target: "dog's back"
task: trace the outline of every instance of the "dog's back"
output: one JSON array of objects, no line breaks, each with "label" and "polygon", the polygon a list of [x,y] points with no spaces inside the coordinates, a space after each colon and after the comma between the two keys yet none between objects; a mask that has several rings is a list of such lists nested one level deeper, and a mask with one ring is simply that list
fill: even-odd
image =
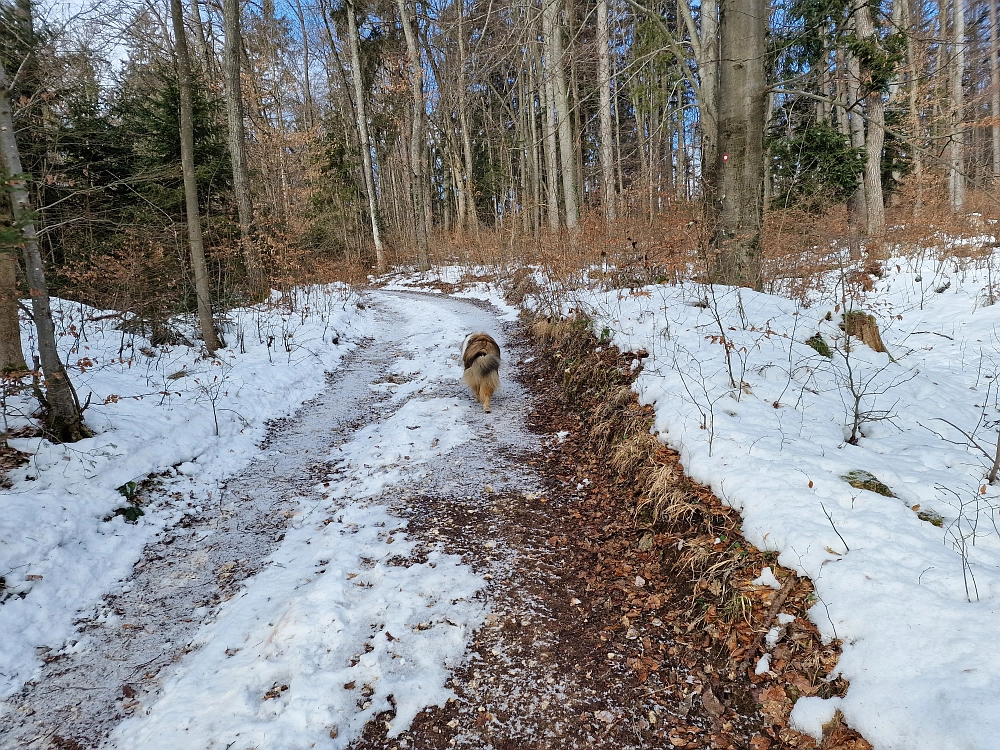
[{"label": "dog's back", "polygon": [[469,385],[486,412],[490,412],[490,398],[499,386],[500,349],[497,343],[489,334],[479,332],[468,335],[462,344],[462,356],[464,368],[463,380]]}]

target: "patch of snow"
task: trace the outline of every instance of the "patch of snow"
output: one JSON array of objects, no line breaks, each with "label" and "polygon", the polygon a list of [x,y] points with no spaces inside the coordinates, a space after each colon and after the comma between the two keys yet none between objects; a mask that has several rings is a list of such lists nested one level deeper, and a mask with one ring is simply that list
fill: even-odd
[{"label": "patch of snow", "polygon": [[760,575],[752,581],[752,585],[763,586],[767,586],[777,590],[781,590],[781,584],[778,580],[769,566],[765,566]]},{"label": "patch of snow", "polygon": [[755,670],[755,674],[758,675],[764,674],[769,671],[770,667],[771,654],[767,653],[761,656],[756,665]]},{"label": "patch of snow", "polygon": [[797,731],[811,736],[818,741],[822,740],[823,734],[823,726],[831,721],[841,706],[842,699],[838,697],[826,699],[814,696],[804,696],[797,700],[792,710],[789,721],[791,727]]}]

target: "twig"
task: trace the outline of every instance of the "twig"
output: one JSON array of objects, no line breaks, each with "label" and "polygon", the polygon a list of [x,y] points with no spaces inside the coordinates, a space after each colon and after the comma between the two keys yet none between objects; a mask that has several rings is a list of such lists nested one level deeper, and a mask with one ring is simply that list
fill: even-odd
[{"label": "twig", "polygon": [[846,551],[851,551],[848,545],[839,531],[836,527],[830,513],[826,510],[825,505],[821,502],[821,507],[825,515],[830,523],[832,528],[840,539],[844,546]]},{"label": "twig", "polygon": [[737,674],[742,673],[748,668],[750,663],[763,642],[772,622],[797,581],[797,577],[793,574],[784,583],[775,598],[767,614],[762,622],[762,629],[755,639],[738,667]]}]

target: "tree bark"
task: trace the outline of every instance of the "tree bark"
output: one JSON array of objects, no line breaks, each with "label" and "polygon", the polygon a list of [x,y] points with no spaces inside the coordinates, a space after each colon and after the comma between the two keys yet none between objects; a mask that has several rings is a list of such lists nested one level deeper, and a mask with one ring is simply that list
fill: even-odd
[{"label": "tree bark", "polygon": [[464,22],[464,0],[456,0],[458,16],[459,76],[458,88],[459,112],[463,161],[463,177],[464,189],[462,193],[466,202],[464,214],[468,227],[478,239],[480,229],[473,176],[474,172],[472,141],[468,112],[467,73],[466,69],[468,56]]},{"label": "tree bark", "polygon": [[11,211],[15,225],[20,228],[27,283],[38,340],[39,356],[45,379],[44,401],[46,430],[53,439],[64,442],[74,442],[92,435],[83,422],[79,401],[59,356],[48,291],[33,216],[27,181],[23,172],[16,140],[9,92],[10,86],[5,68],[0,61],[0,172],[5,178],[11,201]]},{"label": "tree bark", "polygon": [[989,22],[990,26],[989,39],[989,54],[991,93],[991,108],[992,124],[991,129],[992,163],[992,176],[995,181],[1000,181],[1000,34],[998,14],[998,0],[989,0]]},{"label": "tree bark", "polygon": [[600,103],[600,157],[602,177],[605,220],[609,225],[616,220],[616,199],[614,169],[614,150],[611,99],[611,84],[610,45],[608,22],[608,0],[598,0],[597,15],[597,31]]},{"label": "tree bark", "polygon": [[560,20],[561,0],[545,0],[542,11],[543,31],[546,47],[546,67],[552,82],[555,109],[558,120],[557,125],[559,148],[559,163],[561,172],[566,226],[571,230],[575,231],[579,223],[579,208],[575,177],[577,172],[572,127],[568,86],[566,78],[564,54],[562,42],[562,30]]},{"label": "tree bark", "polygon": [[[866,158],[863,178],[867,218],[867,233],[869,237],[881,237],[885,232],[885,213],[881,171],[882,154],[884,143],[884,111],[883,92],[873,88],[866,95],[867,117],[867,131],[865,137],[865,148]],[[875,28],[867,0],[858,0],[855,9],[855,16],[857,36],[863,42],[873,42],[878,45]],[[865,75],[870,85],[870,75],[866,70]]]},{"label": "tree bark", "polygon": [[262,271],[259,253],[252,239],[254,217],[247,160],[243,97],[241,77],[240,52],[242,40],[240,0],[223,0],[224,45],[223,50],[223,59],[228,142],[233,176],[233,188],[237,206],[243,256],[247,271],[254,286],[260,286]]},{"label": "tree bark", "polygon": [[767,0],[722,0],[720,18],[721,60],[719,102],[719,192],[714,226],[716,257],[714,282],[759,288],[762,282],[762,267],[760,237],[762,223],[764,166],[763,136],[766,101],[765,63],[769,5]]},{"label": "tree bark", "polygon": [[719,129],[719,102],[718,97],[720,58],[719,41],[718,0],[702,0],[701,8],[699,58],[698,57],[700,95],[699,99],[702,157],[702,172],[703,190],[707,201],[715,200],[714,188],[716,184],[719,155],[718,147]]},{"label": "tree bark", "polygon": [[552,232],[558,232],[560,225],[559,196],[559,179],[556,128],[556,110],[554,100],[554,87],[550,69],[544,69],[542,91],[544,101],[543,112],[544,132],[543,137],[546,172],[546,208],[549,227]]},{"label": "tree bark", "polygon": [[[844,110],[847,119],[851,145],[855,149],[865,148],[864,122],[860,115],[860,65],[856,57],[845,51],[841,57],[845,62],[846,72]],[[864,175],[858,177],[857,187],[847,201],[847,208],[849,235],[849,252],[852,259],[860,258],[861,252],[862,222],[866,220],[867,214]]]},{"label": "tree bark", "polygon": [[[6,249],[0,249],[0,371],[6,372],[27,370],[20,333],[18,293],[16,282],[17,261],[14,253]],[[0,214],[9,212],[4,210],[5,206],[0,206]]]},{"label": "tree bark", "polygon": [[350,51],[353,84],[355,96],[355,116],[360,142],[360,149],[362,153],[365,185],[368,201],[369,216],[376,255],[376,271],[382,274],[386,269],[385,249],[381,236],[378,219],[377,203],[372,150],[367,121],[366,101],[360,57],[360,40],[356,16],[356,7],[352,0],[345,2],[348,24],[348,40]]},{"label": "tree bark", "polygon": [[416,38],[416,32],[409,18],[406,0],[397,0],[401,23],[404,33],[411,72],[410,78],[412,97],[412,115],[410,145],[409,143],[411,181],[410,190],[415,226],[418,266],[421,271],[429,270],[427,225],[425,213],[423,182],[425,178],[424,137],[426,115],[423,88],[423,70]]},{"label": "tree bark", "polygon": [[204,251],[194,158],[193,112],[192,95],[192,78],[182,12],[181,0],[171,0],[180,105],[180,146],[190,251],[195,280],[199,323],[207,351],[213,355],[222,345],[215,329],[212,313],[208,271]]},{"label": "tree bark", "polygon": [[963,82],[966,52],[964,0],[953,0],[953,38],[951,67],[950,114],[951,133],[949,144],[949,160],[950,164],[949,183],[949,193],[952,209],[957,212],[963,208],[965,197],[964,156],[964,91]]}]

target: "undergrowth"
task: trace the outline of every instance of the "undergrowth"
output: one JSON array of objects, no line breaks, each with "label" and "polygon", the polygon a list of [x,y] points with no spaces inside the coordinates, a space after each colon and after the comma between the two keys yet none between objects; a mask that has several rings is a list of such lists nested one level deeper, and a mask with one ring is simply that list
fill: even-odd
[{"label": "undergrowth", "polygon": [[[871,746],[838,717],[829,726],[821,744],[790,729],[787,722],[793,703],[805,694],[826,697],[845,694],[848,685],[842,678],[832,678],[839,655],[839,642],[824,643],[806,611],[818,601],[810,581],[776,565],[774,552],[757,549],[742,537],[740,515],[685,475],[677,453],[662,445],[652,433],[653,409],[639,404],[630,386],[643,365],[637,355],[603,344],[592,332],[590,320],[579,314],[569,318],[536,317],[528,321],[534,342],[567,407],[581,418],[589,447],[610,470],[618,490],[632,508],[636,549],[657,552],[669,578],[676,583],[670,606],[682,609],[684,627],[673,629],[678,641],[696,651],[708,651],[711,671],[735,693],[746,691],[763,716],[769,743],[758,747],[791,747],[862,750]],[[754,666],[765,651],[763,637],[774,625],[778,610],[796,615],[771,652],[770,670],[756,675]],[[768,565],[784,583],[780,592],[751,582]]]}]

